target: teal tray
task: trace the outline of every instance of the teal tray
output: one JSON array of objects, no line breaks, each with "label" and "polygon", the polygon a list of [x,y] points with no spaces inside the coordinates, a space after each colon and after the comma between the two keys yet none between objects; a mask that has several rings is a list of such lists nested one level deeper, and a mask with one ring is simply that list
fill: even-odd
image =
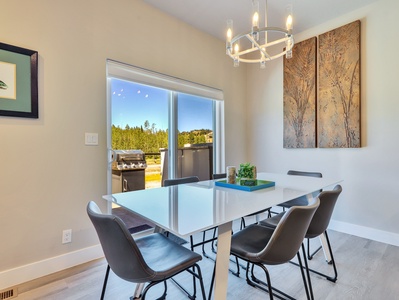
[{"label": "teal tray", "polygon": [[246,186],[238,184],[231,184],[226,182],[226,180],[221,180],[219,181],[215,181],[215,185],[218,186],[236,189],[246,191],[252,191],[267,188],[275,186],[275,182],[271,181],[261,180],[257,180],[257,181],[256,185],[252,186]]}]

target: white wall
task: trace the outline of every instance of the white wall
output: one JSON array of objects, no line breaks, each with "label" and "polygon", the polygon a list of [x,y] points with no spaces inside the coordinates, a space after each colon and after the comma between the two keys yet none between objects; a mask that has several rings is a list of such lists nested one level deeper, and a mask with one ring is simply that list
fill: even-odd
[{"label": "white wall", "polygon": [[[25,0],[2,1],[0,12],[1,42],[39,51],[39,120],[0,117],[0,188],[1,192],[0,209],[0,289],[8,287],[98,257],[101,253],[96,235],[85,211],[88,200],[99,200],[106,192],[107,153],[106,148],[106,58],[112,59],[224,90],[225,100],[226,143],[229,150],[226,154],[226,163],[237,164],[246,154],[246,145],[236,142],[244,137],[245,126],[235,120],[243,120],[242,113],[246,111],[242,101],[245,97],[245,68],[233,68],[231,60],[225,55],[224,42],[196,30],[156,10],[139,0],[72,0],[67,2],[48,0],[26,1]],[[99,132],[99,146],[84,146],[84,132]],[[62,229],[72,229],[72,244],[61,245]]]},{"label": "white wall", "polygon": [[295,36],[297,42],[318,35],[356,20],[361,19],[361,115],[362,147],[358,149],[283,149],[283,71],[282,60],[268,63],[266,72],[253,65],[248,70],[247,82],[248,86],[248,140],[250,161],[257,165],[259,170],[274,172],[286,172],[290,169],[320,171],[326,177],[337,177],[343,179],[343,192],[337,204],[330,227],[342,231],[397,245],[399,245],[399,192],[397,188],[399,177],[398,173],[399,167],[398,151],[399,145],[399,122],[398,79],[399,61],[397,54],[399,43],[394,34],[399,16],[399,2],[395,0],[382,0],[364,8],[321,25]]}]

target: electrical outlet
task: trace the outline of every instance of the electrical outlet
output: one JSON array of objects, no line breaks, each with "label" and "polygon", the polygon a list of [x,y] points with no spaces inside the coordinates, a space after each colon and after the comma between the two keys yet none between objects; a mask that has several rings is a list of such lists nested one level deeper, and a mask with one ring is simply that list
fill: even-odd
[{"label": "electrical outlet", "polygon": [[63,230],[62,235],[62,242],[63,244],[67,243],[71,243],[72,237],[72,230],[70,229],[66,229],[68,230]]}]

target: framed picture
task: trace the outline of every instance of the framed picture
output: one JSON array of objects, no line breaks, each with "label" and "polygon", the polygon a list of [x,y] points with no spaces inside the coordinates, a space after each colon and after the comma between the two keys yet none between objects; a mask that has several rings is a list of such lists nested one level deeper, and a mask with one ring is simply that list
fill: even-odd
[{"label": "framed picture", "polygon": [[318,142],[320,148],[356,148],[361,146],[360,115],[361,96],[360,89],[360,20],[356,21],[323,34],[319,36],[319,88],[318,111]]},{"label": "framed picture", "polygon": [[285,148],[316,148],[316,37],[314,37],[296,44],[293,49],[293,57],[289,59],[284,58],[284,86],[283,90],[284,130],[283,144]]},{"label": "framed picture", "polygon": [[6,116],[30,118],[38,118],[38,52],[31,50],[2,43],[0,43],[0,116]]}]

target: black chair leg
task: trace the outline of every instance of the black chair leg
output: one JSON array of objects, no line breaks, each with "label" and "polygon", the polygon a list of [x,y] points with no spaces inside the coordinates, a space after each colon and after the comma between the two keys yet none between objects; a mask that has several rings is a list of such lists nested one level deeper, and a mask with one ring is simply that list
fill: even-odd
[{"label": "black chair leg", "polygon": [[[155,286],[156,285],[161,282],[151,282],[150,284],[146,286],[142,293],[141,297],[138,299],[143,300],[147,299],[146,298],[147,293],[151,287]],[[163,281],[164,285],[164,293],[160,297],[155,300],[162,300],[166,299],[167,291],[167,284],[166,280]],[[132,299],[136,299],[138,298],[134,298]]]},{"label": "black chair leg", "polygon": [[337,275],[337,270],[334,257],[333,254],[331,246],[327,232],[326,230],[324,233],[325,235],[328,247],[331,257],[331,262],[329,262],[333,265],[334,273],[334,277],[333,277],[323,274],[317,273],[322,276],[323,276],[328,280],[335,283],[337,279],[338,273]]},{"label": "black chair leg", "polygon": [[202,273],[200,268],[199,265],[196,264],[195,266],[197,269],[198,278],[200,282],[201,291],[203,300],[206,300],[206,294],[204,285],[203,280]]},{"label": "black chair leg", "polygon": [[204,243],[206,239],[206,231],[203,231],[203,238],[202,249],[202,253],[204,257],[208,258],[210,257],[206,254],[205,249],[205,243]]},{"label": "black chair leg", "polygon": [[213,287],[214,282],[215,278],[216,264],[214,264],[214,265],[211,281],[209,291],[208,300],[211,300]]},{"label": "black chair leg", "polygon": [[256,264],[258,266],[262,268],[265,273],[267,282],[262,281],[257,278],[254,274],[254,268],[255,264],[253,264],[252,263],[251,272],[251,277],[252,279],[249,278],[249,269],[250,267],[248,262],[246,276],[247,284],[248,284],[253,287],[258,288],[268,293],[271,300],[274,296],[275,297],[279,299],[286,300],[286,299],[295,300],[293,297],[276,288],[272,287],[269,273],[266,267],[262,264]]},{"label": "black chair leg", "polygon": [[[304,244],[302,243],[301,249],[302,247],[302,252],[304,259],[306,272],[308,285],[306,282],[305,278],[303,278],[304,282],[304,285],[307,292],[308,300],[309,298],[309,292],[310,294],[310,299],[313,300],[314,298],[313,292],[310,275],[308,264],[305,251]],[[301,257],[298,257],[298,261],[300,258]],[[301,269],[303,272],[302,266]],[[308,289],[309,287],[309,291],[308,293]],[[299,256],[299,253],[298,254]],[[301,266],[301,263],[300,264]]]},{"label": "black chair leg", "polygon": [[331,262],[333,266],[335,277],[330,281],[336,282],[338,274],[337,275],[337,270],[334,257],[333,258],[333,254],[331,246],[327,232],[326,230],[325,233],[326,238],[330,253],[331,257]]},{"label": "black chair leg", "polygon": [[[211,246],[212,252],[216,254],[216,249],[214,248],[214,244],[215,240],[213,240],[211,244]],[[214,228],[213,237],[213,239],[216,239],[216,234],[217,228]]]},{"label": "black chair leg", "polygon": [[326,230],[324,233],[325,235],[328,248],[329,251],[331,256],[331,262],[328,263],[331,264],[332,264],[334,272],[334,277],[322,273],[310,268],[309,269],[311,272],[319,275],[324,277],[328,280],[335,283],[337,279],[337,270],[331,246],[327,232]]},{"label": "black chair leg", "polygon": [[240,231],[241,230],[246,227],[245,220],[243,216],[241,219],[240,227]]},{"label": "black chair leg", "polygon": [[307,256],[308,260],[311,260],[317,252],[318,253],[322,248],[322,246],[320,246],[312,253],[310,253],[310,239],[307,239]]},{"label": "black chair leg", "polygon": [[110,267],[111,266],[107,265],[106,274],[104,280],[101,296],[100,300],[101,299],[102,300],[104,299],[107,283],[110,270]]}]

